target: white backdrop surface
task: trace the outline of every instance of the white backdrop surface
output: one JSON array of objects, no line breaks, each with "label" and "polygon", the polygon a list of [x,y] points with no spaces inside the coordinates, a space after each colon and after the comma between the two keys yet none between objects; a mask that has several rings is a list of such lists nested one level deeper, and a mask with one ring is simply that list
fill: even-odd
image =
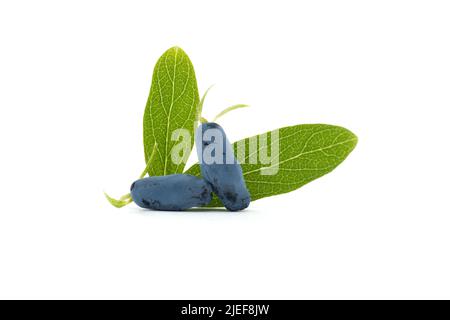
[{"label": "white backdrop surface", "polygon": [[[0,188],[0,298],[126,298],[248,299],[450,298],[450,239],[449,172],[450,4],[444,1],[34,1],[0,1],[0,123],[1,145]],[[236,103],[248,103],[252,107],[229,114],[221,120],[232,141],[284,126],[303,123],[326,123],[344,126],[359,136],[359,143],[351,155],[333,172],[292,193],[256,201],[243,213],[229,213],[220,211],[172,213],[144,211],[132,205],[119,210],[109,205],[102,195],[103,189],[117,196],[124,193],[143,167],[142,118],[155,62],[164,51],[175,44],[185,49],[195,66],[200,92],[215,83],[204,108],[206,118],[214,115],[224,107]]]}]

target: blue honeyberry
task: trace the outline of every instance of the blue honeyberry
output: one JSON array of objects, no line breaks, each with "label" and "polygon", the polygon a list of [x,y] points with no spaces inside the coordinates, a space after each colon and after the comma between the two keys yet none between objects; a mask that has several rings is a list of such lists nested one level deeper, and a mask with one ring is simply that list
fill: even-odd
[{"label": "blue honeyberry", "polygon": [[233,149],[227,138],[225,133],[222,127],[216,123],[212,122],[202,123],[198,128],[196,132],[196,139],[197,151],[202,175],[205,180],[210,183],[213,191],[219,198],[227,209],[231,211],[237,211],[245,209],[249,206],[251,199],[244,180],[241,166],[235,157]]},{"label": "blue honeyberry", "polygon": [[154,210],[175,211],[182,211],[194,207],[198,207],[206,205],[210,203],[212,190],[210,185],[203,179],[191,175],[183,174],[174,174],[165,176],[153,176],[137,180],[131,186],[131,196],[134,202],[140,207]]}]

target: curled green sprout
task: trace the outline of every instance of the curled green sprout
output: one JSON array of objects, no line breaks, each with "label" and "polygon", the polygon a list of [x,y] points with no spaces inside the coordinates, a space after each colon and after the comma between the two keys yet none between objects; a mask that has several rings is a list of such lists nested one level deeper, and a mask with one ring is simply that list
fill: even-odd
[{"label": "curled green sprout", "polygon": [[[197,121],[201,121],[199,122],[204,123],[208,122],[208,120],[202,116],[203,105],[206,97],[209,91],[213,86],[213,85],[206,90],[199,103],[197,109]],[[249,107],[249,105],[243,104],[237,104],[226,108],[214,117],[213,122],[217,121],[217,119],[223,116],[231,111],[242,108]]]},{"label": "curled green sprout", "polygon": [[[113,198],[109,196],[105,191],[104,194],[106,198],[110,203],[111,204],[116,207],[119,208],[123,207],[133,202],[130,192],[122,196],[118,199]],[[157,143],[155,143],[152,152],[148,161],[145,168],[139,177],[140,180],[146,176],[153,161],[156,153],[157,147]]]},{"label": "curled green sprout", "polygon": [[223,116],[229,112],[237,109],[249,107],[249,105],[241,104],[237,104],[232,106],[231,106],[225,109],[218,114],[214,117],[213,122],[216,122],[218,118],[222,117]]}]

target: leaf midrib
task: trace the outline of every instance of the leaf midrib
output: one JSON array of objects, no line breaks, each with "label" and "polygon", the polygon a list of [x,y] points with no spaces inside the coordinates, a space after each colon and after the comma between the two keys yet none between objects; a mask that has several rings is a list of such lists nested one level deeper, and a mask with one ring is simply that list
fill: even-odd
[{"label": "leaf midrib", "polygon": [[[301,131],[297,132],[295,132],[285,136],[281,136],[279,139],[280,142],[284,140],[286,140],[291,137],[299,134]],[[329,130],[333,130],[336,128],[326,128],[324,129],[313,133],[309,139],[308,137],[308,141],[310,141],[310,138],[316,135],[317,134],[322,133]],[[256,150],[251,153],[249,153],[249,155],[244,158],[246,159],[250,159],[253,155],[257,154],[260,151],[257,147]],[[258,135],[251,138],[256,138],[261,135]],[[307,143],[309,142],[305,142],[305,146]],[[281,154],[280,155],[281,157]]]},{"label": "leaf midrib", "polygon": [[[357,140],[357,138],[353,138],[351,139],[345,140],[345,141],[333,144],[326,147],[320,148],[313,150],[305,152],[300,153],[300,154],[282,161],[280,161],[277,163],[265,168],[264,170],[268,170],[269,169],[280,165],[287,162],[294,160],[303,156],[309,154],[322,151],[325,150],[344,144]],[[259,168],[254,170],[248,171],[243,174],[245,176],[247,175],[261,170],[263,168]]]},{"label": "leaf midrib", "polygon": [[[167,169],[167,163],[168,157],[167,152],[168,150],[169,136],[168,137],[169,132],[171,117],[171,112],[174,104],[175,86],[176,70],[177,66],[177,62],[178,48],[175,48],[174,67],[172,83],[172,98],[170,108],[169,106],[168,119],[166,129],[166,138],[165,149],[164,170],[164,175],[166,175]],[[166,68],[167,70],[167,56],[166,58],[166,63],[165,61]]]}]

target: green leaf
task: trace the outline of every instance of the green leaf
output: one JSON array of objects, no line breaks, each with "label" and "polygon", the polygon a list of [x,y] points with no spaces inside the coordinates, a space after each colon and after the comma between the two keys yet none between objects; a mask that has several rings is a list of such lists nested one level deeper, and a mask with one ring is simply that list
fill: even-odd
[{"label": "green leaf", "polygon": [[[194,124],[197,118],[197,109],[199,102],[199,94],[194,69],[190,59],[181,48],[173,47],[165,52],[157,62],[154,69],[151,87],[144,115],[143,126],[145,161],[148,162],[153,146],[157,144],[156,156],[149,171],[149,175],[165,175],[183,172],[184,167],[191,151],[194,141]],[[173,151],[182,156],[182,161],[174,162],[171,157]],[[177,134],[177,129],[185,129],[186,135]]]},{"label": "green leaf", "polygon": [[[290,192],[330,172],[335,168],[347,157],[357,144],[357,137],[350,131],[341,127],[323,124],[306,124],[286,127],[260,135],[238,141],[233,144],[234,150],[242,167],[245,181],[251,195],[252,201],[262,198]],[[200,165],[196,164],[186,171],[186,173],[200,176]],[[223,206],[215,196],[209,207]],[[262,164],[261,160],[265,155],[272,159],[266,164]],[[275,156],[277,142],[278,141],[278,160]],[[278,132],[278,139],[275,133]]]}]

